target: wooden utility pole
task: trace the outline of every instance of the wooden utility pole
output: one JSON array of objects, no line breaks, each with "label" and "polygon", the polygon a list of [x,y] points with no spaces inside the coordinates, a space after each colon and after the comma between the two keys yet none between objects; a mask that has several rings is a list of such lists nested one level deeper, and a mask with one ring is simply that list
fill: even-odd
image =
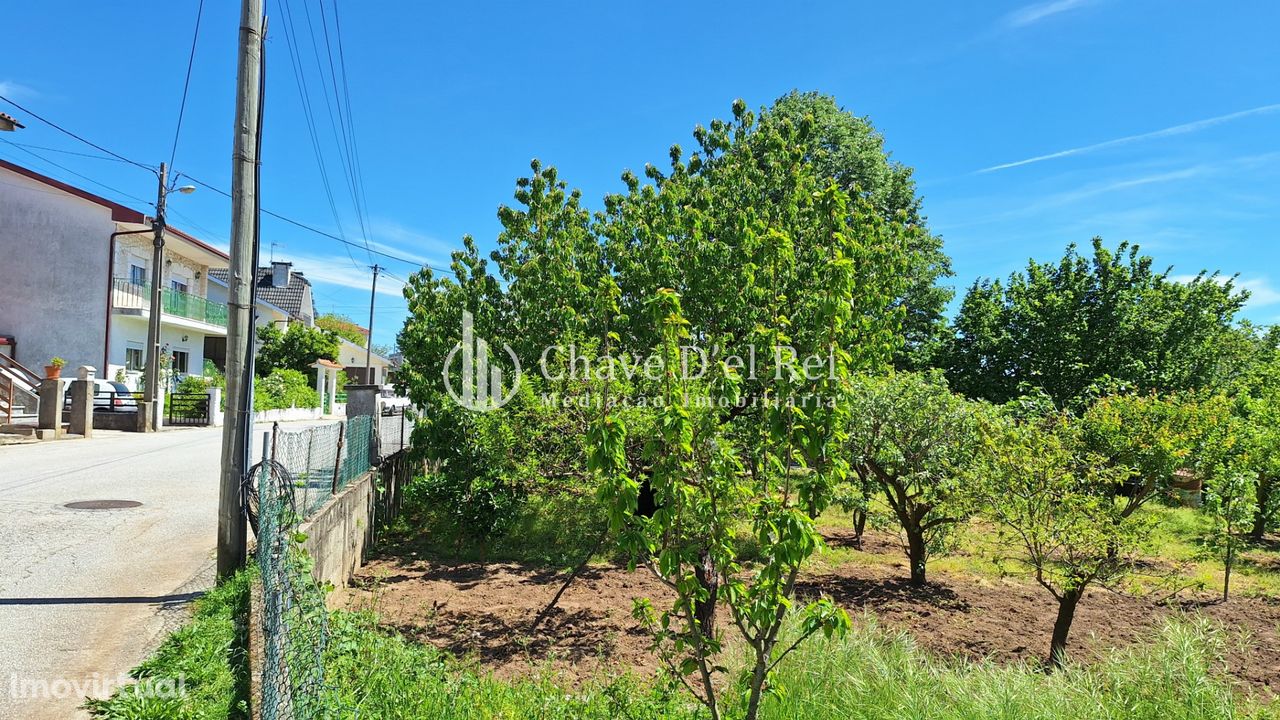
[{"label": "wooden utility pole", "polygon": [[376,293],[376,288],[378,276],[381,269],[379,265],[375,264],[372,268],[373,276],[371,291],[369,323],[368,330],[368,336],[366,344],[366,361],[364,377],[365,384],[372,384],[371,369],[371,354],[374,320],[374,312]]},{"label": "wooden utility pole", "polygon": [[144,393],[147,416],[145,423],[148,430],[159,431],[161,424],[161,418],[163,413],[164,397],[160,382],[161,366],[161,328],[165,231],[166,223],[167,167],[162,161],[158,173],[159,185],[156,207],[156,215],[153,221],[153,250],[149,304],[148,335],[145,362],[145,382]]},{"label": "wooden utility pole", "polygon": [[217,555],[217,574],[220,579],[228,577],[244,566],[246,558],[246,525],[241,506],[241,486],[247,467],[251,399],[247,391],[251,383],[254,322],[251,290],[256,278],[255,234],[257,223],[257,176],[260,123],[262,27],[262,0],[242,0],[239,42],[232,178],[232,213],[229,279],[229,307],[226,360],[226,411],[222,445]]}]

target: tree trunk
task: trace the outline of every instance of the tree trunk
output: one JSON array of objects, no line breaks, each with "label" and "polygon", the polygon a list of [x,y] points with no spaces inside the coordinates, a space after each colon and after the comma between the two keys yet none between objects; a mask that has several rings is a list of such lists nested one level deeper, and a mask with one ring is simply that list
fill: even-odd
[{"label": "tree trunk", "polygon": [[914,587],[923,587],[926,583],[926,567],[927,549],[922,530],[918,527],[903,528],[907,536],[908,546],[908,556],[910,568],[910,585]]},{"label": "tree trunk", "polygon": [[863,547],[863,539],[867,518],[867,510],[859,508],[855,510],[853,514],[853,521],[854,537],[853,542],[855,548],[861,550]]},{"label": "tree trunk", "polygon": [[706,600],[695,601],[694,608],[694,614],[702,634],[707,639],[713,638],[718,585],[718,578],[709,552],[704,550],[700,555],[700,563],[694,567],[696,577],[700,585],[708,591]]},{"label": "tree trunk", "polygon": [[1049,656],[1049,668],[1054,669],[1061,668],[1066,658],[1066,651],[1070,630],[1078,603],[1083,594],[1083,589],[1064,592],[1059,599],[1059,604],[1057,616],[1054,624]]},{"label": "tree trunk", "polygon": [[1254,514],[1253,525],[1250,534],[1250,540],[1254,542],[1261,542],[1266,534],[1269,517],[1269,507],[1273,490],[1273,479],[1263,473],[1259,473],[1257,489],[1257,507]]},{"label": "tree trunk", "polygon": [[1234,561],[1234,553],[1233,538],[1228,533],[1226,552],[1224,558],[1224,580],[1222,600],[1225,604],[1229,598],[1229,591],[1232,568]]}]

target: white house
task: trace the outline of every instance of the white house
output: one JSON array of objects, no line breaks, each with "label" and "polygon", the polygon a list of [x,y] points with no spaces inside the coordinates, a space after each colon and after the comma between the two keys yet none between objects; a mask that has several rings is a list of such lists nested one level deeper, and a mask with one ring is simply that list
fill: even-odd
[{"label": "white house", "polygon": [[[358,383],[368,382],[368,384],[382,385],[388,382],[388,374],[392,367],[392,361],[374,352],[367,352],[365,347],[344,338],[339,338],[340,342],[338,361],[345,367],[345,371],[351,381]],[[364,376],[366,359],[366,353],[368,358],[371,379],[366,381]]]},{"label": "white house", "polygon": [[[133,385],[144,368],[149,315],[152,254],[151,219],[138,211],[15,164],[0,159],[0,336],[4,336],[7,354],[26,367],[38,370],[56,356],[66,359],[68,368],[88,365],[97,368],[99,377],[111,379],[123,374]],[[227,306],[208,297],[210,269],[227,265],[227,254],[176,228],[167,227],[161,275],[162,292],[161,341],[174,378],[202,373],[206,338],[226,338]]]},{"label": "white house", "polygon": [[[270,266],[259,267],[256,274],[254,291],[256,299],[255,326],[259,328],[270,324],[278,325],[282,329],[290,323],[299,322],[308,327],[314,326],[315,312],[312,287],[303,273],[291,270],[291,262],[272,262]],[[228,298],[229,269],[225,268],[212,268],[209,274],[208,296],[210,300],[226,303]],[[211,359],[219,369],[224,369],[226,341],[225,336],[206,338],[205,356]]]}]

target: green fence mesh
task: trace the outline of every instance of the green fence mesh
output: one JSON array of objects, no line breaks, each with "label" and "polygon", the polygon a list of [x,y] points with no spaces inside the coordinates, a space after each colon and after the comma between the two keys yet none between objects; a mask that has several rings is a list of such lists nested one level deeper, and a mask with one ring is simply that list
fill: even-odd
[{"label": "green fence mesh", "polygon": [[334,423],[287,429],[274,425],[264,460],[254,468],[258,499],[257,558],[263,585],[262,627],[265,659],[261,681],[261,720],[304,720],[357,716],[334,707],[326,691],[323,661],[328,635],[324,593],[312,577],[312,562],[304,551],[299,526],[350,483],[365,474],[378,461],[375,417],[364,416]]}]

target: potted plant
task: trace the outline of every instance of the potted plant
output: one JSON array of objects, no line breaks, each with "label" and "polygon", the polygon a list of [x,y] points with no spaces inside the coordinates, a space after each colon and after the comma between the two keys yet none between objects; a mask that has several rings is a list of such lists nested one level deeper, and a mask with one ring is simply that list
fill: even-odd
[{"label": "potted plant", "polygon": [[45,366],[46,378],[49,379],[56,379],[60,377],[61,373],[61,369],[65,366],[66,362],[63,358],[55,356],[56,357],[51,358],[49,365]]}]

